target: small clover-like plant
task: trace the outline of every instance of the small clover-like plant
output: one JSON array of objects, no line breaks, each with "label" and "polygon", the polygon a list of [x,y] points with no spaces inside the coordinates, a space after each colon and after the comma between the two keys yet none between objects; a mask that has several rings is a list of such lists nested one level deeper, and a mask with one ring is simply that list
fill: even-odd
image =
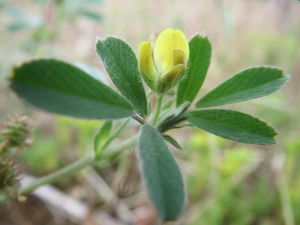
[{"label": "small clover-like plant", "polygon": [[[192,107],[195,99],[205,79],[210,62],[211,54],[211,45],[207,37],[196,35],[188,42],[185,36],[180,30],[166,29],[157,38],[154,44],[147,42],[142,42],[138,51],[138,61],[132,48],[123,40],[113,37],[97,40],[97,52],[108,74],[119,92],[104,84],[99,80],[73,65],[54,59],[40,59],[31,61],[15,68],[11,80],[11,88],[21,97],[33,105],[50,112],[86,119],[108,120],[102,127],[94,139],[94,155],[62,171],[66,175],[109,156],[104,150],[128,123],[129,119],[125,120],[117,129],[113,129],[112,120],[130,117],[139,122],[141,129],[139,136],[139,156],[141,173],[150,198],[154,205],[162,221],[175,220],[179,217],[185,207],[186,197],[184,184],[180,170],[165,141],[181,149],[179,142],[165,133],[171,129],[187,126],[197,127],[224,138],[240,142],[265,145],[275,143],[274,138],[276,132],[264,122],[247,114],[237,111],[221,109],[206,109],[265,96],[279,89],[288,79],[281,70],[273,67],[265,66],[254,67],[241,71],[207,93]],[[47,181],[47,177],[41,182],[37,182],[24,188],[22,194],[30,191]],[[142,80],[151,88],[146,95]],[[150,102],[148,98],[155,93],[157,102]]]}]

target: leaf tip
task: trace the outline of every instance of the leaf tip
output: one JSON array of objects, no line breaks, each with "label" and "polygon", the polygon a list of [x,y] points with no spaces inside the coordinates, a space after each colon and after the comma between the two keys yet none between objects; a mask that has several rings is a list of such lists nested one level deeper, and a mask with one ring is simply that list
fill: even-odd
[{"label": "leaf tip", "polygon": [[100,40],[101,41],[105,39],[103,36],[97,36],[96,39],[97,44]]},{"label": "leaf tip", "polygon": [[208,39],[208,35],[207,34],[203,34],[199,32],[197,32],[193,34],[191,40],[195,38]]}]

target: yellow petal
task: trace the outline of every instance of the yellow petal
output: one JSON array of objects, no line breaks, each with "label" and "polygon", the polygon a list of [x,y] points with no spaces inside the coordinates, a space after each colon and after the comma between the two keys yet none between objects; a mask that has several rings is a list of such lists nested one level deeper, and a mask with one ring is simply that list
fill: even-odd
[{"label": "yellow petal", "polygon": [[171,69],[160,77],[158,84],[158,91],[160,92],[164,92],[175,85],[180,78],[181,78],[183,73],[184,73],[185,67],[185,65],[183,64],[178,64]]},{"label": "yellow petal", "polygon": [[186,60],[186,56],[184,52],[180,49],[175,49],[173,52],[173,59],[174,65],[183,64],[185,64]]},{"label": "yellow petal", "polygon": [[155,43],[154,50],[154,57],[155,63],[160,73],[164,73],[172,68],[176,65],[176,60],[174,60],[174,50],[176,50],[175,55],[177,50],[181,50],[183,53],[185,61],[185,63],[189,55],[189,49],[188,42],[185,36],[182,31],[169,28],[168,28],[163,31],[160,34],[157,39]]},{"label": "yellow petal", "polygon": [[153,60],[152,53],[152,47],[150,42],[142,42],[139,47],[138,62],[139,60],[139,70],[146,83],[151,87],[153,87],[154,83],[156,83],[156,82],[158,78],[158,74],[157,74]]}]

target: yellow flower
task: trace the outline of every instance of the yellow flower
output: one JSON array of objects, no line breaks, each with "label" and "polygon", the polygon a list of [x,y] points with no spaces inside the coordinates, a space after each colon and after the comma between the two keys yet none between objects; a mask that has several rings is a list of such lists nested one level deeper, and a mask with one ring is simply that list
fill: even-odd
[{"label": "yellow flower", "polygon": [[168,28],[162,31],[155,42],[154,51],[150,42],[141,42],[139,49],[139,70],[143,78],[148,85],[155,91],[160,92],[164,92],[175,85],[180,79],[184,73],[189,55],[189,47],[188,42],[185,36],[182,31]]}]

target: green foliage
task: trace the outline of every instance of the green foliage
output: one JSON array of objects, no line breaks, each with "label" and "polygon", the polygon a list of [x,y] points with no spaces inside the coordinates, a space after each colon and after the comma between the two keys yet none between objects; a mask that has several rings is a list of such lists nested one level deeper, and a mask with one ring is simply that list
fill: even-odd
[{"label": "green foliage", "polygon": [[101,58],[104,65],[113,82],[120,91],[133,105],[142,115],[147,115],[147,101],[141,78],[138,71],[138,66],[136,57],[130,46],[125,42],[120,39],[110,37],[104,40],[98,40],[97,45],[97,53]]},{"label": "green foliage", "polygon": [[240,112],[228,110],[223,110],[219,109],[213,110],[203,110],[195,111],[191,112],[191,118],[188,120],[194,125],[221,137],[241,142],[255,144],[274,144],[275,142],[273,138],[276,134],[274,130],[265,123],[249,115]]},{"label": "green foliage", "polygon": [[280,212],[280,203],[278,198],[277,187],[266,175],[268,168],[261,166],[262,153],[249,146],[235,146],[205,132],[195,131],[189,138],[187,142],[189,149],[187,161],[192,164],[194,168],[189,172],[187,176],[190,204],[194,206],[195,211],[192,217],[188,218],[190,225],[203,225],[208,224],[217,225],[221,224],[248,225],[257,223],[260,224],[271,224],[282,225],[282,216]]},{"label": "green foliage", "polygon": [[45,175],[57,170],[65,164],[67,159],[71,159],[76,158],[81,155],[85,155],[87,152],[87,145],[91,140],[99,126],[99,122],[92,120],[82,120],[69,117],[57,116],[53,122],[53,126],[54,130],[49,130],[49,125],[46,127],[40,128],[35,132],[36,134],[33,138],[34,141],[31,147],[21,152],[20,153],[19,157],[34,174],[39,175]]},{"label": "green foliage", "polygon": [[121,96],[110,88],[78,68],[72,65],[56,60],[35,60],[15,68],[13,76],[11,79],[11,87],[18,95],[34,105],[48,111],[76,117],[90,119],[114,119],[131,116],[132,112],[130,104]]},{"label": "green foliage", "polygon": [[182,148],[178,142],[172,137],[169,135],[164,135],[163,138],[172,145],[178,149],[182,150]]},{"label": "green foliage", "polygon": [[147,124],[145,124],[142,129],[139,146],[140,152],[141,166],[143,177],[151,199],[157,209],[161,219],[164,221],[170,220],[174,220],[179,217],[183,209],[185,200],[184,186],[181,174],[174,158],[170,152],[162,137],[155,128]]},{"label": "green foliage", "polygon": [[106,121],[101,127],[96,135],[94,139],[94,150],[97,158],[98,157],[99,157],[103,148],[104,147],[108,137],[111,132],[112,126],[112,122],[110,121]]},{"label": "green foliage", "polygon": [[[190,53],[187,70],[177,89],[177,96],[173,96],[176,92],[161,93],[156,95],[156,103],[150,100],[151,92],[148,93],[148,102],[139,72],[137,60],[134,52],[128,44],[120,39],[112,37],[97,41],[97,52],[106,70],[120,94],[104,84],[96,77],[89,74],[94,72],[82,70],[72,65],[56,60],[35,60],[17,67],[11,79],[11,87],[20,96],[32,104],[45,110],[65,115],[88,119],[120,119],[126,117],[131,117],[141,124],[139,151],[140,168],[150,197],[160,217],[164,221],[177,219],[183,211],[185,200],[184,184],[180,171],[172,154],[166,145],[165,140],[177,148],[182,149],[179,143],[166,133],[168,130],[192,125],[224,138],[240,142],[255,144],[274,144],[276,132],[265,123],[249,115],[236,111],[220,109],[190,111],[191,103],[196,97],[204,81],[210,63],[211,53],[211,46],[208,38],[197,35],[189,43]],[[279,89],[287,80],[282,71],[271,67],[255,67],[240,72],[211,91],[198,101],[196,107],[205,107],[218,106],[247,100],[267,95]],[[222,192],[217,194],[217,202],[226,207],[225,212],[219,208],[207,209],[209,220],[202,224],[220,224],[227,217],[232,221],[238,220],[240,224],[247,224],[253,218],[242,218],[230,208],[230,201],[241,193],[234,188],[234,184],[248,173],[243,170],[235,177],[230,176],[237,171],[244,168],[244,164],[250,167],[255,163],[247,161],[249,155],[242,150],[237,153],[224,157],[224,163],[218,168],[212,168],[211,173],[216,175],[216,171],[222,176],[219,181],[225,184]],[[72,168],[72,172],[93,162],[101,162],[101,151],[109,145],[127,125],[129,118],[113,131],[111,121],[104,122],[94,139],[94,158],[81,161]],[[204,159],[199,164],[203,165],[206,169],[211,167],[209,158],[217,154],[215,149],[204,145]],[[166,50],[169,61],[182,60],[183,54],[174,53],[173,59]],[[169,79],[164,82],[173,82],[174,77],[178,78],[178,73],[171,70]],[[210,136],[202,142],[210,141],[214,147],[214,137]],[[115,158],[122,149],[107,157],[110,159]],[[134,138],[127,139],[128,143],[124,143],[125,148]],[[203,184],[209,186],[208,176]],[[145,57],[145,67],[149,66]],[[176,108],[172,108],[176,98]],[[187,121],[192,124],[180,124]],[[169,87],[172,83],[165,83]],[[156,110],[151,109],[154,104]],[[168,99],[162,96],[169,95]],[[200,224],[198,220],[194,224]],[[241,204],[241,208],[246,207]]]},{"label": "green foliage", "polygon": [[277,90],[287,81],[287,77],[284,76],[282,71],[278,69],[269,67],[255,67],[253,68],[247,69],[235,75],[208,93],[202,98],[197,102],[197,107],[205,107],[218,106],[247,100],[264,96],[269,94]]},{"label": "green foliage", "polygon": [[[240,225],[244,225],[255,224],[255,222],[259,221],[259,224],[263,224],[269,220],[271,225],[276,223],[272,222],[273,213],[276,213],[275,208],[273,212],[272,207],[278,200],[277,193],[272,190],[264,181],[258,181],[258,185],[253,189],[249,191],[241,185],[240,187],[226,188],[222,185],[222,187],[216,195],[211,203],[205,207],[197,217],[190,225],[205,225],[203,224],[217,225],[221,224],[225,221],[229,224]],[[262,199],[266,199],[263,202]]]},{"label": "green foliage", "polygon": [[204,37],[197,35],[191,39],[189,43],[190,55],[188,63],[188,67],[183,78],[179,83],[177,91],[177,106],[181,105],[186,101],[192,102],[196,96],[203,83],[205,79],[208,68],[210,63],[211,53],[211,45],[207,37]]}]

